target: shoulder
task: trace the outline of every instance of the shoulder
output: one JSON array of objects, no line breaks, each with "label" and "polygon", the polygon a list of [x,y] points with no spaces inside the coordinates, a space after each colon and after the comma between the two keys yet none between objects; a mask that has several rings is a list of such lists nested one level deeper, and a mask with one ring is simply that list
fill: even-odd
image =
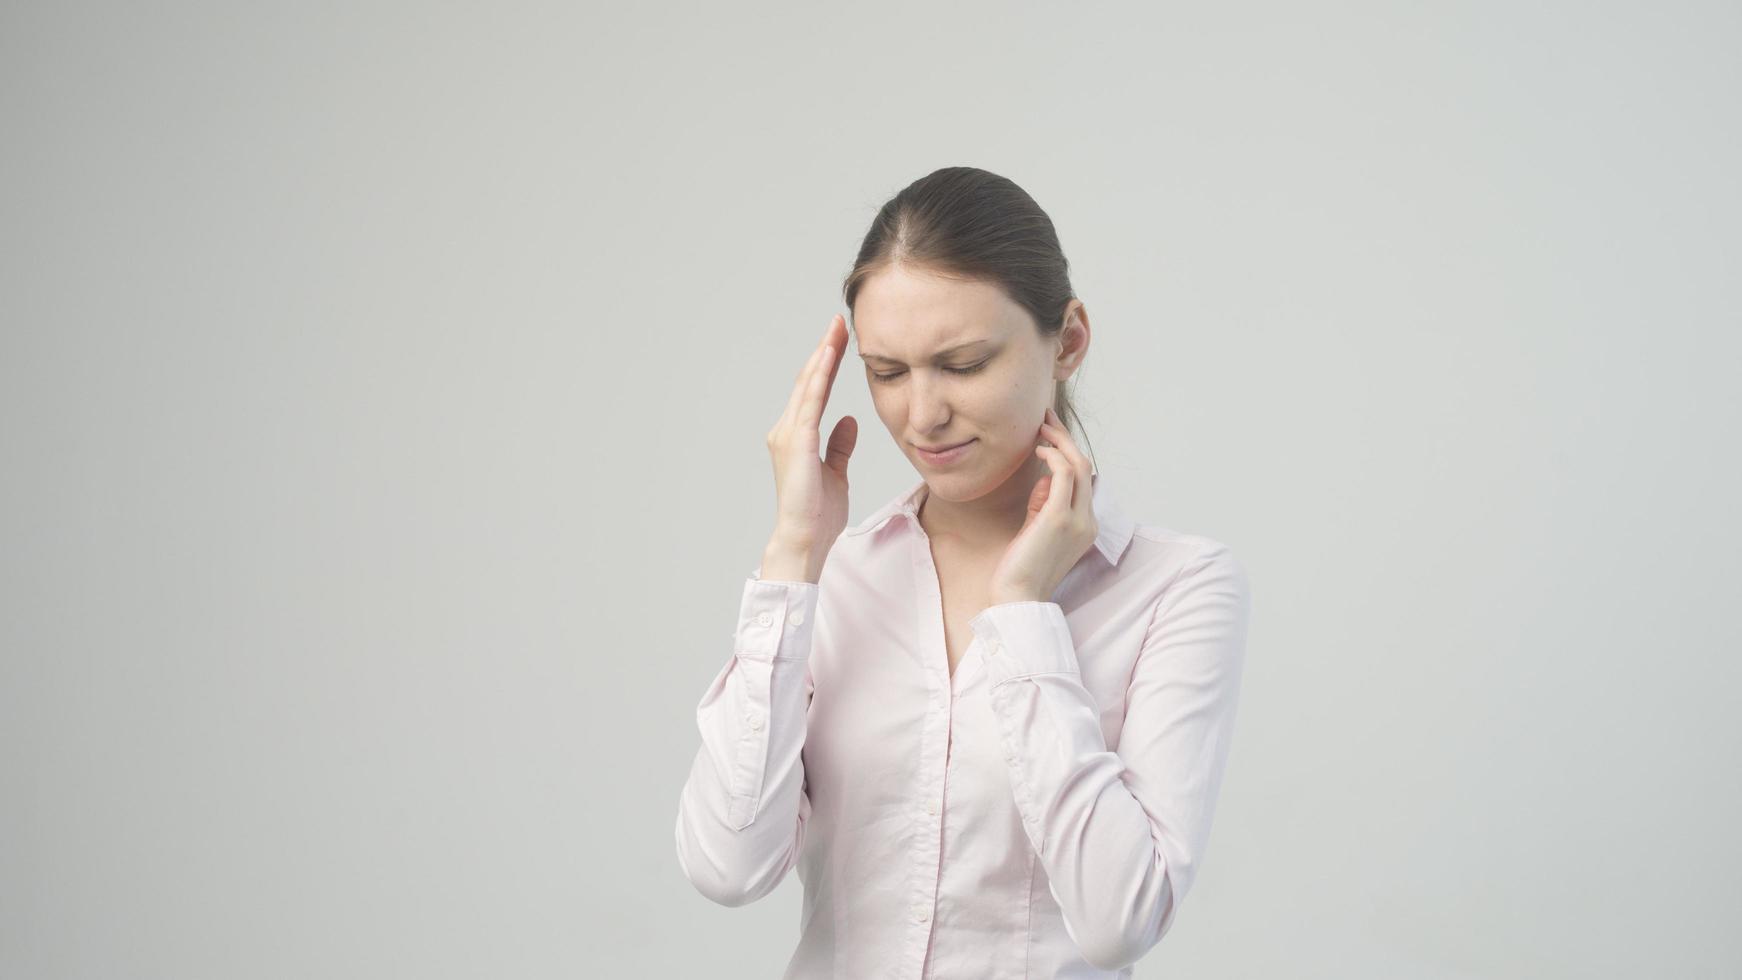
[{"label": "shoulder", "polygon": [[1148,584],[1151,600],[1158,607],[1207,590],[1235,599],[1242,607],[1250,603],[1250,579],[1245,565],[1229,544],[1212,536],[1182,531],[1159,525],[1139,523],[1135,525],[1129,552],[1121,565],[1122,571],[1139,577]]}]

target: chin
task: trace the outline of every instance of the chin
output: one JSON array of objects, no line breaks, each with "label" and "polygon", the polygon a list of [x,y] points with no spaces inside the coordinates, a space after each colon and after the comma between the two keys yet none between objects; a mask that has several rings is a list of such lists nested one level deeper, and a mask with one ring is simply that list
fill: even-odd
[{"label": "chin", "polygon": [[993,492],[1005,483],[1020,469],[1020,465],[1005,471],[996,471],[985,466],[936,470],[915,459],[914,466],[925,480],[931,493],[941,498],[956,502],[962,502],[979,498]]}]

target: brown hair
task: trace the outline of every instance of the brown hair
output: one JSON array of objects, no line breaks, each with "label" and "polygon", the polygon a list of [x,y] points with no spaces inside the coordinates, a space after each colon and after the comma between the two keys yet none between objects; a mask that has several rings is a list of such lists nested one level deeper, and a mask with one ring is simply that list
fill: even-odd
[{"label": "brown hair", "polygon": [[[871,225],[843,287],[845,303],[851,314],[859,290],[868,277],[897,263],[925,268],[937,274],[993,283],[1028,312],[1043,337],[1052,337],[1063,329],[1065,312],[1074,295],[1068,276],[1068,264],[1050,218],[1026,192],[1009,179],[972,166],[940,168],[908,185],[882,206]],[[1057,381],[1053,408],[1062,421],[1086,442],[1081,421],[1071,398],[1074,379]]]}]

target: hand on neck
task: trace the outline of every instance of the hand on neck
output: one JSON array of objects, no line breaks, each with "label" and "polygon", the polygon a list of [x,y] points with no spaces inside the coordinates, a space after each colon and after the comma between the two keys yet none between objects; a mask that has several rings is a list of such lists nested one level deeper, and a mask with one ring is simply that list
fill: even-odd
[{"label": "hand on neck", "polygon": [[1026,520],[1028,501],[1038,480],[1051,471],[1046,461],[1032,454],[1025,463],[1000,485],[980,496],[969,500],[955,501],[938,498],[928,484],[923,493],[918,515],[921,527],[929,537],[949,538],[971,547],[1001,548],[1014,539]]}]

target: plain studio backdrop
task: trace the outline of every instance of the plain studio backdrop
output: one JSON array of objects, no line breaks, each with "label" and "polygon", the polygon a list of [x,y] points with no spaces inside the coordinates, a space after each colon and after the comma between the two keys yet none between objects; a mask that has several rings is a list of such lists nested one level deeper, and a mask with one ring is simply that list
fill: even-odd
[{"label": "plain studio backdrop", "polygon": [[[797,942],[800,881],[737,910],[710,904],[681,875],[672,840],[678,793],[699,743],[694,707],[726,657],[741,586],[773,528],[774,484],[764,438],[840,299],[840,282],[878,205],[910,181],[941,166],[978,166],[1015,179],[1053,216],[1094,331],[1077,390],[1097,458],[1137,520],[1227,541],[1250,570],[1255,604],[1236,738],[1204,869],[1171,934],[1136,967],[1139,977],[1733,977],[1742,972],[1738,576],[1742,10],[1721,3],[593,5],[38,3],[0,10],[0,563],[0,974],[9,978],[776,977]],[[918,479],[874,411],[852,350],[823,421],[857,416],[851,521]]]}]

